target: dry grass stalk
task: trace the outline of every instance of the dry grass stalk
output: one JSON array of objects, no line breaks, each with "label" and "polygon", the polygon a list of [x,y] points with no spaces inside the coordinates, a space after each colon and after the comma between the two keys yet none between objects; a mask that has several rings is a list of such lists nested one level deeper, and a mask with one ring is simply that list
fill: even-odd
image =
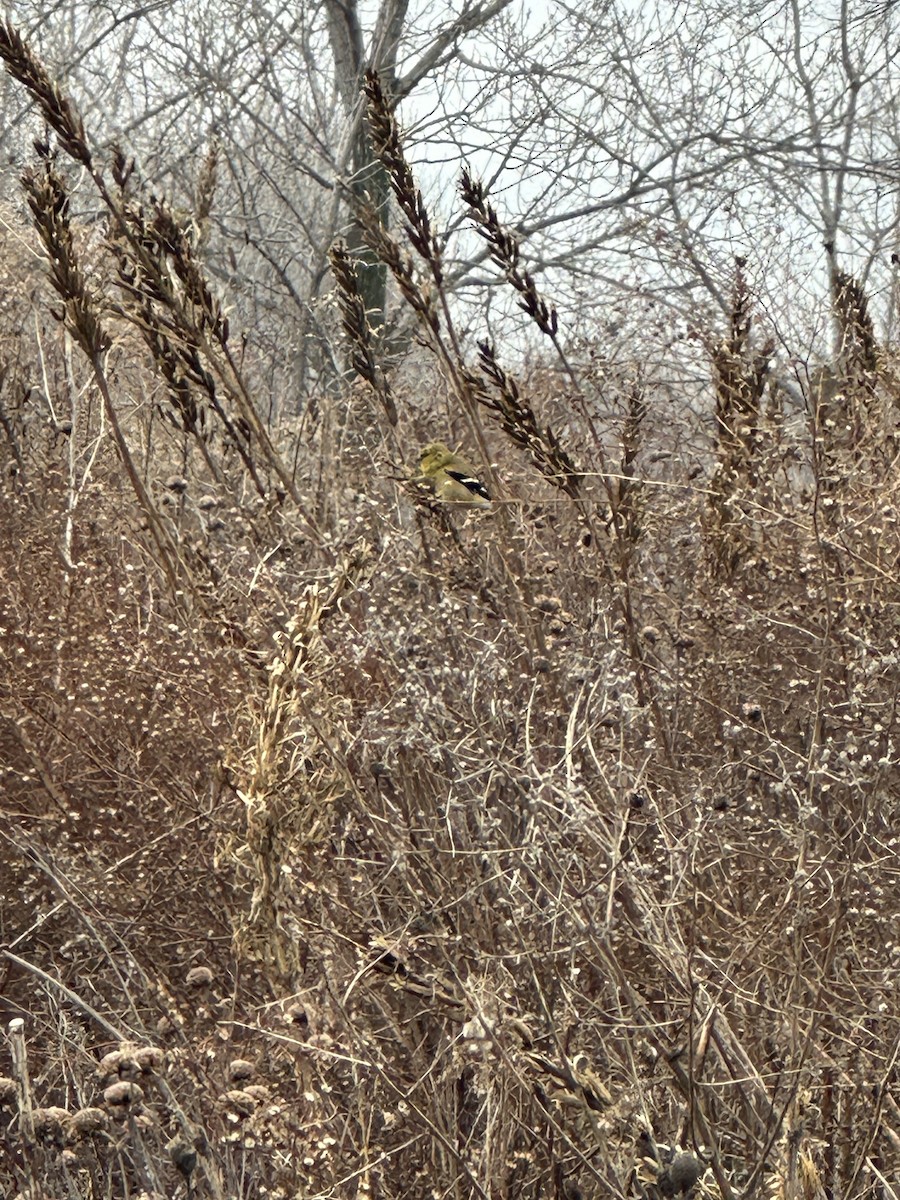
[{"label": "dry grass stalk", "polygon": [[745,260],[737,257],[731,310],[729,335],[710,348],[714,377],[716,401],[717,454],[724,484],[738,491],[747,486],[752,488],[757,482],[756,465],[760,454],[759,433],[763,400],[774,344],[770,340],[760,352],[752,347],[752,297],[744,274]]},{"label": "dry grass stalk", "polygon": [[246,833],[237,855],[249,855],[254,891],[248,914],[235,934],[239,952],[258,958],[285,980],[295,979],[303,951],[296,926],[285,923],[292,863],[305,862],[312,849],[329,836],[335,805],[353,786],[336,749],[342,742],[341,710],[329,693],[327,679],[333,664],[322,637],[322,626],[335,613],[343,597],[354,589],[370,566],[371,550],[363,543],[342,560],[325,594],[317,585],[308,588],[284,634],[278,635],[279,649],[269,668],[267,693],[255,721],[255,746],[240,769],[247,782],[240,794],[246,808]]},{"label": "dry grass stalk", "polygon": [[41,167],[25,169],[22,179],[35,226],[47,253],[47,263],[53,286],[63,302],[61,317],[68,331],[89,359],[99,356],[109,348],[111,341],[100,322],[95,301],[87,287],[83,273],[77,261],[69,214],[69,199],[49,146],[39,142],[37,149],[42,162]]},{"label": "dry grass stalk", "polygon": [[[492,259],[502,269],[507,280],[519,295],[519,305],[550,340],[557,356],[575,389],[574,403],[590,434],[600,470],[600,480],[608,503],[615,537],[622,536],[617,508],[617,497],[603,441],[587,405],[582,384],[560,341],[557,310],[541,296],[533,276],[521,266],[520,238],[502,223],[495,209],[488,201],[484,185],[464,169],[461,179],[460,191],[476,227],[489,246]],[[587,509],[581,509],[590,522]],[[558,447],[560,440],[553,438]],[[593,535],[598,544],[600,539]]]},{"label": "dry grass stalk", "polygon": [[270,441],[238,376],[233,371],[216,369],[216,356],[210,353],[210,340],[228,353],[228,320],[210,289],[190,236],[161,199],[150,203],[150,210],[127,193],[134,169],[117,150],[112,169],[120,192],[118,209],[122,224],[114,227],[109,239],[118,260],[120,281],[127,303],[121,311],[138,327],[166,382],[176,410],[209,461],[205,432],[198,425],[198,407],[194,392],[204,396],[200,415],[207,406],[221,424],[226,443],[237,450],[260,497],[268,493],[254,453],[258,450],[264,464],[267,460],[286,481],[286,468],[279,469],[265,450]]},{"label": "dry grass stalk", "polygon": [[405,218],[404,230],[408,241],[422,259],[428,263],[437,286],[441,286],[443,279],[442,253],[440,244],[433,232],[430,217],[404,153],[398,125],[388,98],[385,94],[377,71],[370,70],[365,73],[364,90],[367,101],[367,115],[374,149],[388,175],[395,198]]},{"label": "dry grass stalk", "polygon": [[378,399],[390,425],[397,426],[398,416],[388,379],[377,358],[375,341],[359,287],[359,281],[350,256],[345,245],[339,242],[334,245],[329,252],[329,259],[337,287],[343,327],[351,346],[351,363],[358,375],[368,383]]},{"label": "dry grass stalk", "polygon": [[715,561],[729,571],[752,552],[758,540],[752,513],[746,506],[759,482],[763,450],[761,432],[763,401],[774,343],[770,341],[759,352],[752,345],[753,319],[752,298],[744,272],[745,260],[737,257],[728,336],[707,345],[713,369],[716,403],[716,447],[717,467],[710,485],[711,532]]},{"label": "dry grass stalk", "polygon": [[861,284],[849,273],[835,269],[833,283],[833,308],[838,330],[837,357],[846,369],[853,372],[859,385],[871,387],[873,374],[878,367],[878,347],[866,294]]},{"label": "dry grass stalk", "polygon": [[416,277],[412,257],[404,251],[397,240],[391,236],[374,209],[363,205],[357,213],[363,238],[368,246],[389,269],[403,297],[413,310],[426,330],[433,336],[439,346],[441,322],[437,299],[433,289],[423,286]]},{"label": "dry grass stalk", "polygon": [[541,426],[534,411],[521,394],[518,384],[502,367],[497,360],[495,349],[490,342],[479,342],[480,365],[483,373],[495,388],[494,393],[480,387],[475,394],[480,404],[494,414],[503,430],[515,444],[527,452],[535,466],[553,485],[576,499],[580,494],[580,475],[551,426]]},{"label": "dry grass stalk", "polygon": [[880,354],[864,289],[852,275],[835,268],[832,283],[832,309],[836,330],[836,345],[832,362],[811,372],[810,393],[818,432],[819,470],[823,486],[828,491],[842,489],[850,474],[868,466],[875,443],[872,434],[877,431],[881,444],[879,457],[892,457],[894,450],[894,426],[896,407],[890,388],[878,387]]},{"label": "dry grass stalk", "polygon": [[220,146],[216,137],[211,137],[208,149],[199,170],[194,190],[193,232],[197,253],[202,255],[209,237],[210,222],[218,179],[218,172],[220,153]]},{"label": "dry grass stalk", "polygon": [[[108,240],[116,258],[119,282],[125,302],[116,309],[139,330],[167,387],[173,411],[165,413],[173,424],[192,436],[214,478],[220,478],[220,471],[210,452],[207,413],[214,412],[222,429],[226,445],[236,449],[259,496],[266,496],[267,489],[254,455],[251,429],[242,416],[230,416],[219,394],[220,373],[212,373],[203,347],[206,334],[228,339],[227,321],[205,282],[188,233],[182,228],[162,201],[153,201],[150,212],[129,194],[135,166],[117,151],[112,170],[119,190],[118,208],[128,234],[122,233],[123,225],[113,225]],[[234,396],[226,386],[225,393],[230,399]]]},{"label": "dry grass stalk", "polygon": [[181,597],[183,588],[196,595],[194,583],[158,513],[138,471],[113,403],[103,359],[111,343],[98,317],[96,304],[85,284],[84,275],[78,263],[70,225],[68,196],[47,144],[39,143],[36,148],[43,161],[43,168],[26,170],[23,179],[35,225],[47,252],[51,281],[63,303],[61,318],[90,364],[121,459],[154,541],[159,562],[167,578],[173,598]]},{"label": "dry grass stalk", "polygon": [[464,170],[461,178],[460,191],[478,230],[488,244],[492,259],[503,271],[508,281],[520,296],[520,305],[543,333],[556,342],[558,330],[558,315],[555,308],[547,303],[540,294],[533,277],[520,263],[520,239],[502,224],[493,206],[488,202],[483,184],[472,176],[468,170]]},{"label": "dry grass stalk", "polygon": [[[204,390],[232,445],[237,449],[262,495],[267,493],[249,451],[250,438],[263,461],[282,484],[285,492],[302,508],[293,478],[276,450],[231,354],[228,319],[211,289],[188,236],[163,202],[157,201],[149,218],[140,204],[129,204],[124,197],[118,204],[102,186],[101,191],[115,218],[113,237],[119,239],[118,254],[132,260],[135,276],[130,285],[126,275],[125,286],[156,308],[160,323],[170,331],[171,341],[189,379]],[[217,398],[220,387],[235,415],[227,417],[225,405]]]},{"label": "dry grass stalk", "polygon": [[[121,195],[115,199],[87,144],[83,123],[72,102],[63,97],[21,35],[6,23],[0,23],[0,52],[10,73],[29,90],[66,152],[86,167],[110,215],[117,255],[130,257],[137,269],[135,283],[162,313],[160,320],[169,333],[169,343],[180,354],[183,347],[191,366],[209,394],[216,390],[210,383],[215,379],[237,414],[230,422],[229,437],[242,422],[255,441],[257,451],[286,494],[302,509],[301,501],[292,476],[272,442],[230,349],[228,320],[212,291],[187,235],[163,203],[156,203],[154,215],[148,219],[139,206],[129,206],[124,200],[125,186],[134,170],[117,151],[112,171]],[[233,442],[251,470],[245,440],[237,437]],[[213,404],[222,420],[225,406]]]},{"label": "dry grass stalk", "polygon": [[36,101],[46,122],[56,134],[67,153],[90,171],[92,167],[92,157],[87,142],[82,119],[71,101],[63,95],[57,84],[51,80],[45,68],[14,26],[9,21],[0,21],[0,54],[11,76],[23,85]]},{"label": "dry grass stalk", "polygon": [[648,402],[642,381],[638,378],[631,382],[627,395],[627,407],[622,436],[622,454],[620,464],[620,476],[616,483],[616,505],[619,516],[622,542],[625,546],[636,547],[641,539],[643,527],[643,510],[647,492],[636,475],[636,461],[644,442],[644,427],[648,411]]},{"label": "dry grass stalk", "polygon": [[31,1141],[34,1135],[33,1118],[35,1107],[28,1064],[28,1053],[25,1032],[25,1021],[21,1018],[14,1018],[9,1024],[8,1033],[12,1062],[13,1075],[16,1084],[17,1100],[22,1121],[23,1133],[27,1141]]}]

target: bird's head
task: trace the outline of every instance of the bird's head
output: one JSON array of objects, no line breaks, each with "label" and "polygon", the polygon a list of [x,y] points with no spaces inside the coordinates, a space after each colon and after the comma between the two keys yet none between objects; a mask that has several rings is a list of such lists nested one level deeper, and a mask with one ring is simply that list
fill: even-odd
[{"label": "bird's head", "polygon": [[452,455],[448,447],[443,442],[431,442],[422,449],[420,462],[422,472],[425,474],[438,469],[451,459]]}]

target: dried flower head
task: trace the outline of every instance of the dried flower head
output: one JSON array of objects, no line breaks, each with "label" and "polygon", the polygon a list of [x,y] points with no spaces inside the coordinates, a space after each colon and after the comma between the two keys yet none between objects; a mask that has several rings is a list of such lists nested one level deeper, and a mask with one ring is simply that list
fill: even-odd
[{"label": "dried flower head", "polygon": [[109,1126],[109,1119],[107,1113],[102,1108],[90,1106],[77,1111],[72,1115],[70,1130],[70,1140],[75,1140],[76,1138],[93,1136],[107,1130]]},{"label": "dried flower head", "polygon": [[66,1109],[54,1106],[43,1108],[38,1108],[33,1111],[32,1118],[35,1137],[40,1141],[61,1146],[63,1142],[72,1117]]},{"label": "dried flower head", "polygon": [[160,1047],[152,1046],[144,1046],[135,1049],[133,1058],[143,1076],[157,1073],[162,1070],[165,1064],[165,1053]]},{"label": "dried flower head", "polygon": [[228,1075],[230,1081],[235,1083],[251,1079],[254,1075],[256,1070],[253,1063],[244,1059],[235,1059],[229,1064]]},{"label": "dried flower head", "polygon": [[256,1098],[246,1090],[235,1089],[223,1093],[219,1098],[219,1103],[229,1114],[242,1119],[251,1116],[258,1106]]},{"label": "dried flower head", "polygon": [[198,1154],[196,1148],[180,1138],[176,1138],[169,1142],[166,1148],[171,1161],[176,1168],[187,1180],[196,1168]]},{"label": "dried flower head", "polygon": [[129,1110],[134,1111],[143,1100],[143,1090],[135,1083],[123,1080],[106,1088],[103,1093],[103,1099],[115,1116],[120,1116]]}]

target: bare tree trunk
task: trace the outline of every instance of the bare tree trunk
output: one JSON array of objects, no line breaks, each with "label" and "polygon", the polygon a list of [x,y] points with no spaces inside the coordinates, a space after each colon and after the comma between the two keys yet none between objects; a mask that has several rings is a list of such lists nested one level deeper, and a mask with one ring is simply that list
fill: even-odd
[{"label": "bare tree trunk", "polygon": [[[379,72],[388,91],[395,75],[398,48],[409,0],[385,0],[379,14],[370,50],[366,53],[357,0],[326,0],[328,28],[335,65],[336,82],[348,123],[347,184],[355,199],[372,207],[386,220],[390,202],[390,186],[386,173],[374,154],[365,117],[364,102],[361,89],[364,70],[371,64]],[[372,327],[377,331],[385,322],[387,270],[365,246],[358,221],[351,214],[347,243],[355,260],[362,294]]]}]

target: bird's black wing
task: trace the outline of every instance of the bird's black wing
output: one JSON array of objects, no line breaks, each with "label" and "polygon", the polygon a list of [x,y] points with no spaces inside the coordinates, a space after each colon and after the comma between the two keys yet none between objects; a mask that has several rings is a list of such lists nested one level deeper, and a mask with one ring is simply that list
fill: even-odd
[{"label": "bird's black wing", "polygon": [[446,474],[455,481],[462,485],[474,495],[486,500],[490,501],[491,497],[483,483],[477,478],[472,476],[465,472],[452,469],[447,469]]}]

